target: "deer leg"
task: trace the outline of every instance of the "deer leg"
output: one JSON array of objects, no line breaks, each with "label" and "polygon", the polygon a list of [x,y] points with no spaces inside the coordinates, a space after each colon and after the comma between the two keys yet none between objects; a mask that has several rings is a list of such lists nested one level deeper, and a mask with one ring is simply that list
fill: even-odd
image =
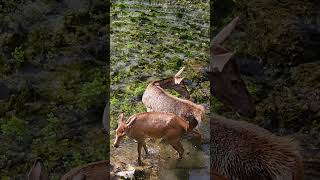
[{"label": "deer leg", "polygon": [[148,151],[145,141],[143,141],[143,147],[145,151],[146,155],[150,154],[148,152]]},{"label": "deer leg", "polygon": [[174,140],[176,141],[171,141],[170,144],[178,153],[179,155],[179,159],[182,159],[183,158],[184,150],[182,145],[180,141],[178,140]]},{"label": "deer leg", "polygon": [[201,143],[202,138],[203,140],[203,135],[201,133],[199,129],[196,128],[192,130],[192,133],[194,137],[196,137]]},{"label": "deer leg", "polygon": [[141,156],[141,151],[143,144],[141,141],[138,141],[138,149],[137,147],[138,153],[138,164],[141,165],[142,165]]}]

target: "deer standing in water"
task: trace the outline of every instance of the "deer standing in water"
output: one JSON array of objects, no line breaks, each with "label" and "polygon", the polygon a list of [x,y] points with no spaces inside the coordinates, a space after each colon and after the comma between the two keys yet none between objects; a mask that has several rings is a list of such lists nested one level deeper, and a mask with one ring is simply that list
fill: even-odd
[{"label": "deer standing in water", "polygon": [[177,151],[179,155],[180,160],[183,156],[184,150],[182,145],[180,141],[181,136],[188,130],[189,126],[188,122],[182,118],[172,113],[158,112],[145,112],[143,113],[139,113],[132,116],[128,118],[127,124],[124,120],[123,114],[121,114],[118,123],[118,127],[116,130],[116,137],[113,146],[117,148],[122,139],[127,135],[129,137],[136,140],[138,144],[138,162],[140,166],[142,164],[141,157],[141,152],[143,146],[146,154],[148,154],[148,150],[145,141],[146,137],[161,138],[166,141]]},{"label": "deer standing in water", "polygon": [[[292,140],[274,135],[270,132],[258,126],[245,122],[232,120],[213,114],[210,117],[211,138],[210,143],[211,172],[215,173],[212,178],[232,180],[302,180],[303,176],[303,169],[302,160],[299,152],[299,148]],[[210,61],[213,80],[219,83],[219,79],[224,74],[230,72],[231,69],[236,69],[236,65],[232,58],[234,54],[229,51],[220,45],[230,34],[240,19],[236,17],[211,41],[211,57]],[[223,83],[224,86],[213,87],[212,90],[221,97],[228,96],[228,93],[224,95],[222,89],[225,87],[232,87],[232,83],[241,88],[244,82],[232,78]],[[247,98],[240,98],[241,102],[245,102],[242,109],[244,113],[249,114],[254,113],[250,109],[250,103]],[[226,102],[232,105],[232,101],[224,98]],[[235,78],[236,71],[232,71]]]},{"label": "deer standing in water", "polygon": [[184,78],[180,76],[184,69],[184,67],[172,77],[165,79],[153,81],[148,85],[142,97],[142,102],[146,107],[148,112],[164,112],[173,113],[189,121],[189,131],[201,138],[201,134],[198,129],[199,125],[205,116],[205,108],[201,105],[196,104],[188,100],[176,97],[164,90],[164,88],[170,88],[175,90],[181,94],[184,98],[189,98],[189,94],[184,84],[183,80]]}]

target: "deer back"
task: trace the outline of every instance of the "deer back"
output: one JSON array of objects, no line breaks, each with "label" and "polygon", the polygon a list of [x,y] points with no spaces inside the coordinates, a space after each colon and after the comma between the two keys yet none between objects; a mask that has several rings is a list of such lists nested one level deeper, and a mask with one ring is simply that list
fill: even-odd
[{"label": "deer back", "polygon": [[198,105],[188,100],[180,98],[178,98],[170,94],[160,87],[155,85],[155,82],[151,82],[146,89],[143,95],[142,100],[143,103],[146,107],[148,111],[166,112],[173,113],[177,115],[185,118],[190,121],[197,121],[195,122],[190,122],[193,123],[199,124],[201,121],[205,113],[203,107],[199,107],[202,105]]},{"label": "deer back", "polygon": [[301,158],[298,145],[290,139],[276,136],[270,132],[258,126],[245,122],[232,120],[216,115],[211,115],[210,119],[211,137],[211,162],[212,168],[216,169],[218,173],[230,179],[236,179],[240,180],[249,179],[258,179],[265,180],[270,179],[274,180],[283,179],[300,179],[297,177],[302,176]]}]

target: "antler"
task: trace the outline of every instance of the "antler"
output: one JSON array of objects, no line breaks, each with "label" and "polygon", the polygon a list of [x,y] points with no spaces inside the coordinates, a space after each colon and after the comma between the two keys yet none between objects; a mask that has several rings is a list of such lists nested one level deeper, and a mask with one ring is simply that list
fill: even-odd
[{"label": "antler", "polygon": [[237,16],[215,36],[211,42],[211,47],[214,44],[220,44],[224,42],[229,36],[234,29],[237,24],[239,21],[239,17]]},{"label": "antler", "polygon": [[28,179],[37,180],[47,180],[49,179],[48,175],[46,171],[46,169],[41,159],[39,158],[37,158],[34,162],[32,167],[28,175]]},{"label": "antler", "polygon": [[179,77],[182,73],[185,68],[186,67],[182,67],[175,75],[175,77]]},{"label": "antler", "polygon": [[185,77],[182,77],[180,76],[185,68],[186,67],[183,67],[175,74],[174,79],[174,83],[176,84],[180,84],[184,78]]},{"label": "antler", "polygon": [[119,116],[118,123],[122,123],[124,120],[123,121],[124,115],[124,113],[121,113]]},{"label": "antler", "polygon": [[236,52],[229,52],[228,50],[221,46],[221,42],[222,44],[230,35],[239,21],[239,17],[236,17],[215,36],[212,40],[210,44],[211,53],[210,66],[210,71],[216,71],[217,68],[219,72],[223,72],[222,71],[226,63],[232,58],[235,53]]}]

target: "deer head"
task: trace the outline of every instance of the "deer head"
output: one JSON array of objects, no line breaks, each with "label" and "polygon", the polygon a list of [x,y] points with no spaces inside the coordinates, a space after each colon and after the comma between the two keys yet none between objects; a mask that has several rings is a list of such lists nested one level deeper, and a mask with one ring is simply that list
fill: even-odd
[{"label": "deer head", "polygon": [[241,78],[238,66],[234,57],[235,52],[231,52],[225,48],[220,45],[223,43],[231,33],[235,27],[239,20],[239,17],[236,17],[215,36],[212,40],[210,44],[210,69],[208,74],[211,86],[210,89],[211,94],[216,97],[226,105],[237,111],[242,115],[250,117],[254,117],[256,112],[254,103],[252,102],[251,97],[247,89],[245,84]]},{"label": "deer head", "polygon": [[174,76],[169,78],[157,81],[157,84],[155,84],[165,89],[172,89],[176,91],[183,97],[187,99],[191,98],[190,97],[190,95],[184,83],[184,77],[181,76],[182,73],[185,68],[186,67],[182,67]]},{"label": "deer head", "polygon": [[114,142],[113,147],[117,148],[119,145],[119,144],[127,133],[128,129],[130,129],[136,118],[136,117],[131,118],[128,124],[124,121],[124,115],[122,112],[119,117],[118,124],[118,128],[116,130],[116,137]]}]

